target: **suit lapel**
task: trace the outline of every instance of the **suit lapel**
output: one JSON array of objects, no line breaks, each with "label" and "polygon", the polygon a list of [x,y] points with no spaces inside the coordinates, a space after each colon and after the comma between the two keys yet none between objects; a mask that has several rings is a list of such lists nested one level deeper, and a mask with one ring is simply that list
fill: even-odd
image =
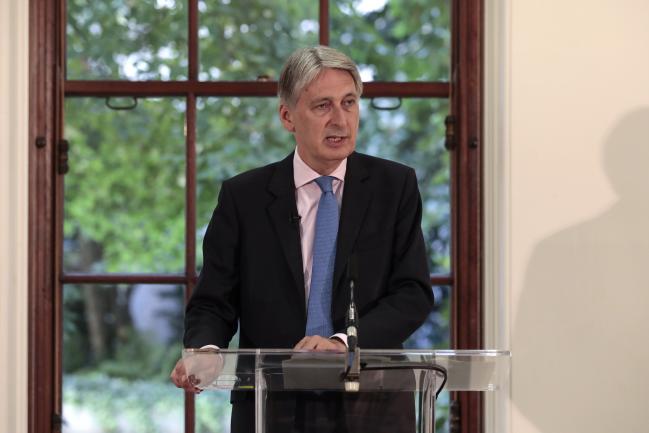
[{"label": "suit lapel", "polygon": [[343,273],[346,267],[366,212],[371,199],[371,190],[368,182],[369,172],[355,153],[352,153],[348,158],[339,228],[336,255],[336,261],[334,270],[333,289],[334,296],[340,285]]},{"label": "suit lapel", "polygon": [[[300,305],[304,306],[306,303],[305,296],[299,222],[292,219],[297,215],[293,169],[293,152],[288,157],[279,162],[275,171],[268,184],[268,190],[276,198],[268,205],[267,210],[274,227],[295,283],[297,294],[301,300]],[[306,309],[303,313],[306,317]]]}]

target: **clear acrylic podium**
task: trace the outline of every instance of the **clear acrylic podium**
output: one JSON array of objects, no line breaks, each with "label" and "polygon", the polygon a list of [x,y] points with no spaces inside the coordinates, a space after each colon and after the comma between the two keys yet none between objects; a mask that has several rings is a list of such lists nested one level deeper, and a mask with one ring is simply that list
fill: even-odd
[{"label": "clear acrylic podium", "polygon": [[509,379],[510,353],[506,351],[440,350],[360,350],[360,374],[358,392],[345,391],[345,353],[300,351],[269,349],[213,350],[209,349],[186,349],[183,354],[187,370],[201,381],[199,387],[205,390],[232,390],[234,395],[245,395],[254,400],[255,433],[274,433],[280,431],[318,432],[323,423],[338,423],[339,427],[331,426],[323,431],[345,431],[351,433],[375,431],[434,433],[435,399],[442,389],[453,391],[494,391],[506,386]]}]

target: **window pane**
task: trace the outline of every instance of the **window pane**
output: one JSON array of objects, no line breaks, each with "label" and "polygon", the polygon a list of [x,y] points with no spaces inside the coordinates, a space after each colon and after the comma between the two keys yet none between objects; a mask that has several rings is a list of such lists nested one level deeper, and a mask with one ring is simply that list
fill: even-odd
[{"label": "window pane", "polygon": [[374,100],[373,105],[381,107],[395,107],[400,103],[399,108],[387,110],[374,108],[371,101],[362,100],[361,113],[361,125],[357,142],[358,151],[403,163],[416,169],[423,204],[422,225],[429,258],[429,268],[432,273],[448,273],[450,269],[450,245],[451,241],[450,214],[450,165],[449,156],[444,146],[444,120],[448,112],[448,101],[440,99],[415,99],[405,98],[401,102],[397,100]]},{"label": "window pane", "polygon": [[135,1],[123,0],[103,1],[67,0],[67,79],[80,79],[172,80],[186,77],[188,53],[187,44],[187,13],[185,0],[141,0]]},{"label": "window pane", "polygon": [[[447,349],[451,347],[450,342],[450,323],[451,287],[447,286],[434,286],[433,291],[435,299],[435,307],[428,317],[425,323],[414,333],[410,337],[404,344],[405,349]],[[450,396],[448,391],[444,391],[440,395],[435,403],[435,431],[439,433],[447,433],[449,430],[450,404]]]},{"label": "window pane", "polygon": [[199,1],[200,19],[199,35],[200,57],[200,80],[253,80],[262,75],[277,79],[284,61],[292,51],[299,47],[318,44],[318,1],[268,0],[251,0],[249,1]]},{"label": "window pane", "polygon": [[295,148],[293,137],[281,126],[277,113],[277,98],[199,98],[197,103],[197,262],[200,268],[203,259],[200,245],[215,206],[222,181],[244,171],[283,159]]},{"label": "window pane", "polygon": [[331,2],[331,27],[330,38],[331,46],[342,50],[359,64],[364,81],[448,81],[450,60],[450,0],[375,0],[336,0]]},{"label": "window pane", "polygon": [[[401,162],[414,168],[417,173],[423,206],[422,226],[427,247],[430,270],[434,273],[448,273],[450,269],[450,165],[448,152],[444,148],[444,120],[448,111],[448,101],[439,99],[404,99],[397,110],[382,110],[371,107],[370,101],[362,100],[361,126],[357,142],[358,151]],[[273,98],[204,98],[198,100],[197,164],[198,168],[197,183],[198,190],[197,217],[197,263],[201,264],[202,256],[200,248],[203,236],[216,202],[221,182],[243,171],[282,159],[294,148],[293,138],[282,128],[276,113],[277,100]],[[375,105],[384,106],[396,101],[375,101]]]},{"label": "window pane", "polygon": [[184,393],[170,382],[169,375],[181,353],[183,307],[183,288],[179,286],[155,285],[111,286],[89,285],[66,285],[63,289],[63,433],[100,432],[104,433],[151,432],[182,432],[184,428]]},{"label": "window pane", "polygon": [[[185,210],[185,187],[184,100],[172,99],[139,99],[136,108],[129,110],[116,110],[108,108],[103,99],[87,98],[70,98],[65,103],[65,134],[70,143],[69,161],[70,171],[65,175],[64,266],[65,271],[82,272],[179,272],[184,271]],[[113,100],[111,104],[124,104],[133,102]]]}]

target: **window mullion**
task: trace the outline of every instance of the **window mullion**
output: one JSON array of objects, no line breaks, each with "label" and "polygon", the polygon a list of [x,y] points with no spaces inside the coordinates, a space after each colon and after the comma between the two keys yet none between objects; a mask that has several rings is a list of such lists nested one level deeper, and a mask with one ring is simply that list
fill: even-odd
[{"label": "window mullion", "polygon": [[329,17],[329,0],[319,0],[319,41],[320,45],[329,45],[329,24],[330,26]]},{"label": "window mullion", "polygon": [[[186,177],[185,186],[186,200],[185,207],[186,211],[185,226],[185,272],[188,282],[185,288],[185,301],[187,302],[192,292],[195,283],[196,263],[196,199],[197,195],[196,186],[196,95],[193,93],[188,93],[186,101],[185,136],[186,140]],[[194,433],[195,429],[195,398],[193,394],[189,393],[185,393],[185,433]],[[196,0],[190,0],[190,3],[196,3]],[[190,59],[193,58],[190,49]]]},{"label": "window mullion", "polygon": [[[196,174],[196,98],[195,94],[191,93],[187,96],[186,118],[185,125],[186,147],[186,180],[185,184],[186,198],[186,220],[185,224],[186,230],[186,245],[185,272],[189,282],[193,281],[196,271]],[[189,286],[187,292],[191,292]]]},{"label": "window mullion", "polygon": [[188,78],[190,81],[194,81],[198,79],[199,65],[199,61],[198,32],[198,24],[199,20],[198,11],[198,0],[188,0]]}]

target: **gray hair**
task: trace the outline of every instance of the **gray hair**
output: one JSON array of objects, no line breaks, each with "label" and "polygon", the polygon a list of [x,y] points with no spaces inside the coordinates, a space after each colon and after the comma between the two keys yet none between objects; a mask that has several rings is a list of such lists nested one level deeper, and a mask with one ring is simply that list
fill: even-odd
[{"label": "gray hair", "polygon": [[339,69],[349,72],[353,79],[356,90],[359,96],[362,94],[362,81],[357,66],[347,55],[331,47],[319,45],[312,47],[302,48],[295,51],[290,55],[283,67],[280,75],[278,87],[278,94],[281,101],[292,107],[295,105],[303,89],[316,79],[320,75],[324,69]]}]

